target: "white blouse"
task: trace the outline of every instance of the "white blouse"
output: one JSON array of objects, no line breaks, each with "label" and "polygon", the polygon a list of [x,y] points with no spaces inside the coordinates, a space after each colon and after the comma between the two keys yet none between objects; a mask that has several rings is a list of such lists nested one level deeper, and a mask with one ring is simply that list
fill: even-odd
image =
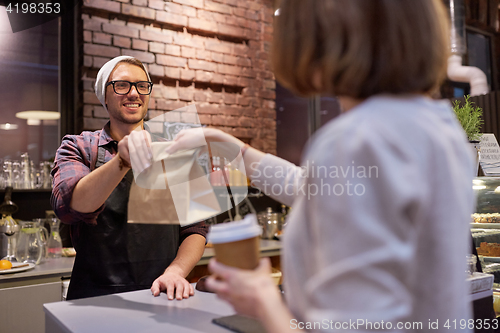
[{"label": "white blouse", "polygon": [[293,207],[284,234],[283,246],[285,290],[288,305],[295,317],[289,327],[331,332],[336,328],[380,331],[384,328],[397,332],[409,327],[416,331],[428,331],[438,325],[438,331],[461,331],[460,321],[472,318],[465,279],[466,258],[470,245],[469,221],[474,205],[472,186],[474,159],[471,148],[448,102],[431,100],[420,96],[395,97],[376,95],[322,127],[309,142],[300,167],[268,154],[253,171],[252,181],[268,195]]}]

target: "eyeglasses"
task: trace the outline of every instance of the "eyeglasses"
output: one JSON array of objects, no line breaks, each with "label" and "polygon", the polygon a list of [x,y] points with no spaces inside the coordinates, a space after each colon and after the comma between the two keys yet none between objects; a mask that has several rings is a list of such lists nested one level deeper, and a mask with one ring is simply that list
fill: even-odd
[{"label": "eyeglasses", "polygon": [[140,95],[149,95],[152,89],[153,83],[148,81],[143,81],[133,82],[121,80],[111,81],[105,85],[107,86],[112,85],[115,93],[119,95],[127,95],[130,91],[132,86],[134,86]]}]

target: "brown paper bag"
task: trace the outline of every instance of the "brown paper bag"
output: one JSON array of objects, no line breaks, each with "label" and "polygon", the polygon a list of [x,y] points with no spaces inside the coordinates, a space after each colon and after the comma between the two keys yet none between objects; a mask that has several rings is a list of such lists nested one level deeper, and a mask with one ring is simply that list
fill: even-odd
[{"label": "brown paper bag", "polygon": [[132,185],[129,198],[128,223],[179,224],[183,226],[201,221],[222,212],[212,187],[201,167],[196,160],[197,149],[185,150],[170,155],[163,152],[172,142],[153,142],[151,146],[153,155],[153,164],[138,175],[134,174],[135,181]]}]

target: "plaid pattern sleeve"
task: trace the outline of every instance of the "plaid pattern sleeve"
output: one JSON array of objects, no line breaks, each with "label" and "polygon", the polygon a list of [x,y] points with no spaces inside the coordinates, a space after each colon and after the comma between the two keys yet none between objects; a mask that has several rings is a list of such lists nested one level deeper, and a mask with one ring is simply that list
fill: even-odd
[{"label": "plaid pattern sleeve", "polygon": [[197,223],[188,226],[182,227],[180,229],[180,242],[184,241],[187,237],[193,234],[199,234],[206,238],[207,233],[209,228],[208,224],[204,221]]},{"label": "plaid pattern sleeve", "polygon": [[95,163],[97,152],[100,131],[94,132],[84,132],[80,135],[66,135],[62,140],[61,146],[57,149],[54,167],[51,173],[53,177],[53,188],[51,198],[51,204],[56,214],[62,222],[69,224],[75,223],[83,221],[95,225],[98,214],[102,211],[103,207],[92,213],[82,213],[71,209],[70,204],[73,191],[78,181],[91,172],[91,165]]}]

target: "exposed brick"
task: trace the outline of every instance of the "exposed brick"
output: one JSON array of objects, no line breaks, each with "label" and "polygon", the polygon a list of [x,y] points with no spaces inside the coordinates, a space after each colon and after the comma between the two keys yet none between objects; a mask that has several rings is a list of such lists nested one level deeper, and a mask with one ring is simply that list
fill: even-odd
[{"label": "exposed brick", "polygon": [[226,14],[232,14],[231,7],[227,5],[214,2],[213,1],[205,0],[205,7],[204,9],[206,10],[218,12]]},{"label": "exposed brick", "polygon": [[259,12],[258,12],[251,10],[247,10],[245,16],[247,19],[256,21],[260,20],[260,17]]},{"label": "exposed brick", "polygon": [[103,56],[108,57],[115,57],[120,55],[120,49],[115,47],[102,45],[98,45],[86,43],[84,45],[84,54],[91,55]]},{"label": "exposed brick", "polygon": [[125,26],[121,26],[114,24],[103,24],[102,28],[104,32],[111,33],[109,34],[124,36],[128,37],[137,38],[139,37],[139,30],[131,27]]},{"label": "exposed brick", "polygon": [[181,49],[181,56],[185,58],[189,58],[194,59],[196,56],[196,49],[185,46],[182,46]]},{"label": "exposed brick", "polygon": [[193,97],[193,100],[197,102],[206,102],[207,100],[207,93],[206,93],[203,91],[199,90],[195,90]]},{"label": "exposed brick", "polygon": [[242,127],[254,127],[256,122],[255,119],[256,118],[246,117],[244,116],[238,119],[238,125]]},{"label": "exposed brick", "polygon": [[192,101],[194,96],[194,89],[192,88],[186,88],[180,87],[178,92],[179,94],[179,99],[181,100],[188,101]]},{"label": "exposed brick", "polygon": [[93,115],[93,108],[95,108],[91,105],[85,105],[83,108],[83,113],[84,117],[92,117]]},{"label": "exposed brick", "polygon": [[132,42],[132,47],[133,49],[147,51],[148,49],[148,42],[143,40],[137,39],[133,39]]},{"label": "exposed brick", "polygon": [[155,53],[165,53],[165,44],[156,42],[149,42],[149,51]]},{"label": "exposed brick", "polygon": [[101,32],[94,32],[92,35],[92,41],[94,44],[98,44],[111,45],[111,35],[105,34],[104,34]]},{"label": "exposed brick", "polygon": [[168,44],[172,43],[172,36],[166,32],[168,30],[164,30],[160,32],[159,32],[148,30],[140,30],[140,39],[144,39],[144,40],[160,42]]},{"label": "exposed brick", "polygon": [[141,6],[148,6],[148,0],[132,0],[132,4],[134,5]]},{"label": "exposed brick", "polygon": [[173,36],[173,40],[174,44],[181,46],[188,46],[196,48],[203,49],[205,48],[204,44],[203,39],[193,38],[190,34],[184,33],[180,33]]},{"label": "exposed brick", "polygon": [[276,92],[273,90],[260,90],[258,96],[261,98],[270,99],[274,100],[276,97]]},{"label": "exposed brick", "polygon": [[275,107],[275,102],[271,100],[263,100],[262,102],[262,106],[263,108],[274,109]]},{"label": "exposed brick", "polygon": [[93,18],[86,18],[88,19],[83,19],[83,29],[86,30],[97,31],[101,31],[102,27],[102,22]]},{"label": "exposed brick", "polygon": [[164,67],[159,65],[154,64],[150,64],[148,69],[150,74],[150,75],[154,76],[163,77],[164,75]]},{"label": "exposed brick", "polygon": [[241,116],[242,114],[243,109],[241,108],[236,106],[232,106],[222,105],[220,109],[220,111],[222,114],[235,116]]},{"label": "exposed brick", "polygon": [[84,58],[84,64],[83,62],[84,67],[88,67],[88,68],[92,67],[93,63],[92,58],[93,57],[85,55]]},{"label": "exposed brick", "polygon": [[203,82],[211,82],[211,81],[213,77],[213,73],[204,71],[202,70],[196,70],[195,79],[196,81]]},{"label": "exposed brick", "polygon": [[165,49],[165,53],[168,55],[179,56],[181,55],[181,47],[176,45],[167,44]]},{"label": "exposed brick", "polygon": [[180,122],[181,120],[181,116],[180,112],[177,112],[171,111],[166,113],[165,114],[165,121],[168,122]]},{"label": "exposed brick", "polygon": [[138,17],[145,18],[145,19],[154,20],[156,15],[156,11],[154,9],[142,7],[131,5],[126,4],[122,4],[122,14]]},{"label": "exposed brick", "polygon": [[149,2],[148,6],[151,8],[159,10],[164,10],[165,8],[165,4],[164,0],[149,0]]},{"label": "exposed brick", "polygon": [[95,118],[90,118],[84,117],[84,130],[95,131],[93,130],[98,130],[102,129],[107,122],[109,120],[105,119]]},{"label": "exposed brick", "polygon": [[[171,13],[180,15],[184,14],[183,8],[188,6],[181,5],[168,1],[166,2],[165,3],[165,11]],[[191,7],[188,7],[194,9],[196,12],[196,9]]]},{"label": "exposed brick", "polygon": [[245,30],[239,27],[218,23],[217,26],[219,34],[221,34],[236,37],[245,37]]},{"label": "exposed brick", "polygon": [[190,6],[201,9],[204,9],[204,5],[203,0],[172,0],[172,2],[181,4],[185,5]]},{"label": "exposed brick", "polygon": [[109,115],[105,108],[101,105],[102,106],[94,106],[93,109],[93,113],[94,117],[99,118],[108,118],[109,116]]},{"label": "exposed brick", "polygon": [[[240,74],[241,75],[247,77],[256,77],[256,73],[253,69],[246,67],[236,67],[240,69],[241,69]],[[220,64],[219,66],[221,66]]]},{"label": "exposed brick", "polygon": [[84,42],[92,42],[92,32],[90,31],[85,31],[83,32]]},{"label": "exposed brick", "polygon": [[197,110],[199,114],[219,114],[220,112],[220,106],[215,104],[212,104],[204,103],[202,104],[197,106]]},{"label": "exposed brick", "polygon": [[176,79],[180,79],[180,68],[170,67],[168,67],[168,66],[164,68],[165,76],[169,78]]},{"label": "exposed brick", "polygon": [[224,54],[222,62],[227,64],[236,65],[237,63],[238,58],[237,57],[225,54]]},{"label": "exposed brick", "polygon": [[188,65],[190,69],[201,70],[209,71],[214,73],[217,69],[217,65],[211,62],[209,62],[201,60],[192,59],[188,59]]},{"label": "exposed brick", "polygon": [[218,103],[218,104],[222,103],[222,93],[218,92],[212,92],[207,95],[207,101],[213,103]]},{"label": "exposed brick", "polygon": [[262,3],[256,1],[254,2],[250,2],[248,3],[249,7],[248,8],[255,11],[261,10],[263,6]]},{"label": "exposed brick", "polygon": [[224,82],[224,75],[216,73],[214,73],[213,77],[211,82],[217,84],[223,84]]},{"label": "exposed brick", "polygon": [[226,53],[231,54],[233,49],[231,43],[223,42],[219,42],[211,41],[206,43],[206,49],[210,51],[213,51],[221,53]]},{"label": "exposed brick", "polygon": [[122,51],[122,55],[126,55],[134,57],[145,63],[153,63],[155,62],[155,58],[154,54],[148,52],[131,50],[127,49],[123,49]]},{"label": "exposed brick", "polygon": [[210,125],[211,123],[211,115],[206,115],[200,114],[198,115],[200,122],[200,124],[205,125]]},{"label": "exposed brick", "polygon": [[184,27],[188,25],[188,18],[187,16],[179,15],[172,13],[164,11],[156,11],[156,21],[165,23],[177,26],[181,26]]},{"label": "exposed brick", "polygon": [[157,64],[166,65],[173,67],[179,67],[184,68],[187,63],[187,59],[165,55],[158,55],[157,54],[156,59]]},{"label": "exposed brick", "polygon": [[197,15],[197,9],[192,7],[186,6],[182,6],[182,13],[187,16],[192,17],[196,17]]},{"label": "exposed brick", "polygon": [[181,69],[180,78],[183,80],[191,81],[195,78],[196,72],[193,70],[185,69]]},{"label": "exposed brick", "polygon": [[247,45],[243,44],[235,44],[234,47],[234,54],[238,56],[248,56],[248,53],[249,49]]},{"label": "exposed brick", "polygon": [[168,100],[161,99],[157,100],[157,108],[163,110],[173,110],[181,108],[186,106],[186,103],[184,102],[178,101],[174,101]]},{"label": "exposed brick", "polygon": [[101,104],[94,92],[88,91],[84,91],[83,94],[83,98],[84,104],[88,104],[101,105]]},{"label": "exposed brick", "polygon": [[236,104],[236,94],[224,93],[223,95],[223,99],[225,104]]},{"label": "exposed brick", "polygon": [[83,5],[83,6],[88,7],[99,9],[100,9],[111,12],[120,13],[120,3],[112,1],[104,0],[84,0]]},{"label": "exposed brick", "polygon": [[233,14],[237,16],[246,18],[246,9],[240,8],[233,8]]},{"label": "exposed brick", "polygon": [[235,66],[230,65],[226,65],[218,64],[217,66],[217,70],[219,73],[233,75],[237,75],[235,76],[241,75],[242,71],[242,68]]},{"label": "exposed brick", "polygon": [[211,60],[211,52],[203,50],[197,49],[196,52],[196,58],[202,60]]},{"label": "exposed brick", "polygon": [[249,104],[249,98],[247,97],[242,96],[238,94],[237,97],[237,101],[235,102],[239,105],[244,106],[248,106]]},{"label": "exposed brick", "polygon": [[225,62],[224,61],[224,55],[222,53],[212,52],[211,53],[211,59],[216,62],[221,63]]},{"label": "exposed brick", "polygon": [[160,85],[160,88],[162,96],[164,99],[175,100],[179,99],[178,89],[176,87],[172,87],[168,86]]},{"label": "exposed brick", "polygon": [[131,46],[131,39],[126,37],[114,36],[113,37],[113,45],[116,46],[124,48],[130,48]]},{"label": "exposed brick", "polygon": [[192,29],[210,32],[215,33],[219,32],[218,31],[217,23],[213,21],[204,20],[196,18],[190,17],[188,19],[188,27]]},{"label": "exposed brick", "polygon": [[98,68],[100,69],[104,64],[110,60],[111,60],[112,57],[100,57],[94,56],[93,59],[93,66],[94,68]]},{"label": "exposed brick", "polygon": [[228,75],[224,75],[224,79],[223,83],[226,85],[233,86],[237,86],[238,84],[238,77],[236,76]]},{"label": "exposed brick", "polygon": [[238,57],[237,62],[236,60],[236,65],[244,67],[252,67],[252,61],[248,58]]},{"label": "exposed brick", "polygon": [[238,124],[238,118],[236,117],[220,115],[213,115],[211,119],[212,123],[212,125],[233,126],[237,126]]},{"label": "exposed brick", "polygon": [[258,108],[260,109],[256,109],[255,114],[256,117],[263,118],[268,118],[275,119],[276,115],[276,111],[273,109],[264,109]]}]

